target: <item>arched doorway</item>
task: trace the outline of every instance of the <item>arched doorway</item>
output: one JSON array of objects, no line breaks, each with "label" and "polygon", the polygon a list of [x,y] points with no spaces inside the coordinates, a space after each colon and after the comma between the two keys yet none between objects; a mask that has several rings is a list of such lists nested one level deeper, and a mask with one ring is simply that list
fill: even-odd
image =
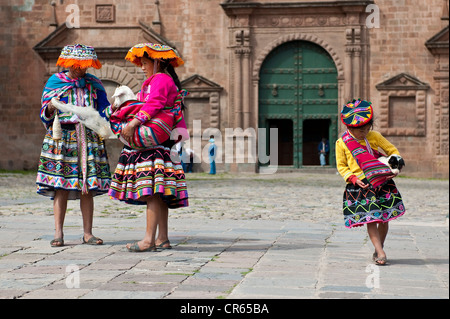
[{"label": "arched doorway", "polygon": [[318,148],[319,143],[323,136],[330,141],[330,153],[327,161],[331,166],[335,166],[334,153],[334,141],[337,135],[337,116],[338,92],[337,71],[334,61],[327,51],[318,45],[307,41],[292,41],[283,44],[271,51],[263,62],[260,70],[259,95],[258,99],[259,111],[259,128],[268,128],[278,127],[278,152],[279,156],[278,165],[285,165],[297,168],[310,165],[319,165]]}]

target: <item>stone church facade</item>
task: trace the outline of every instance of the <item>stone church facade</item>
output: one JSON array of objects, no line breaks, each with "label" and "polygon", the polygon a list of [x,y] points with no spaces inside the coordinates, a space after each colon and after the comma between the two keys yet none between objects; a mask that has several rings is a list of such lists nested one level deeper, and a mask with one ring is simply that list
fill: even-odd
[{"label": "stone church facade", "polygon": [[[210,135],[214,136],[221,150],[218,166],[219,171],[240,172],[258,172],[277,164],[279,169],[291,170],[312,168],[318,165],[317,145],[323,136],[330,141],[329,166],[335,167],[334,142],[344,131],[339,119],[341,105],[353,98],[362,98],[372,101],[375,111],[375,128],[396,145],[407,163],[403,173],[408,176],[445,178],[449,177],[448,58],[448,0],[388,0],[296,1],[258,0],[131,0],[10,0],[0,4],[1,44],[0,59],[1,111],[0,141],[4,151],[0,154],[0,170],[36,170],[44,129],[39,119],[40,97],[43,86],[50,75],[60,70],[55,65],[62,47],[68,44],[81,43],[94,46],[103,68],[89,71],[102,80],[110,97],[117,85],[129,85],[136,93],[144,79],[143,71],[123,59],[128,49],[135,44],[143,42],[164,43],[176,48],[186,62],[177,71],[184,88],[188,89],[186,120],[192,138],[186,144],[195,151],[196,171],[208,171],[207,148]],[[114,168],[121,145],[116,141],[108,141],[111,165]],[[276,141],[278,157],[267,162],[272,140]]]}]

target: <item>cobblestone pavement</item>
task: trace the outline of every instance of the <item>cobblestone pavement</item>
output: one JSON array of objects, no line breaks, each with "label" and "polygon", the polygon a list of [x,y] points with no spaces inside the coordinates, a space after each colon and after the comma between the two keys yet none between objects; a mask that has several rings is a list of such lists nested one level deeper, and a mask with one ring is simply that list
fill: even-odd
[{"label": "cobblestone pavement", "polygon": [[371,260],[373,249],[364,227],[349,230],[344,227],[341,206],[344,184],[341,177],[329,170],[321,174],[302,171],[269,175],[246,174],[238,176],[227,174],[210,175],[197,173],[187,175],[190,207],[170,211],[169,228],[173,249],[150,253],[128,253],[124,247],[126,243],[142,239],[145,227],[145,207],[128,205],[101,196],[95,198],[94,234],[102,238],[106,244],[99,246],[81,245],[82,226],[78,200],[69,202],[65,226],[65,247],[51,248],[49,242],[53,237],[52,201],[35,193],[35,174],[0,173],[0,298],[108,298],[203,299],[322,298],[449,298],[448,232],[449,180],[397,178],[396,182],[403,197],[408,213],[391,223],[386,248],[389,265],[382,267],[375,266]]}]

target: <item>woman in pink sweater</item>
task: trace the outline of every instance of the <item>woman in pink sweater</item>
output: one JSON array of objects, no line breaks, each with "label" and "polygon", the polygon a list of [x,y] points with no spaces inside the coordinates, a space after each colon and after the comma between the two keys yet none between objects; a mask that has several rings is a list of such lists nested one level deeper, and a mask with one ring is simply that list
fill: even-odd
[{"label": "woman in pink sweater", "polygon": [[[127,245],[128,250],[134,252],[153,251],[172,248],[168,236],[168,208],[188,207],[188,196],[184,172],[180,162],[171,156],[171,149],[179,140],[188,138],[185,121],[181,110],[174,110],[178,112],[174,126],[178,133],[170,139],[158,145],[145,149],[136,149],[126,146],[122,150],[117,167],[114,174],[109,192],[111,198],[138,205],[143,204],[147,206],[146,215],[147,226],[144,238],[140,241]],[[181,84],[173,68],[184,63],[175,50],[167,46],[149,43],[135,45],[127,54],[126,59],[141,67],[148,79],[144,82],[137,98],[144,103],[140,108],[133,119],[122,129],[121,136],[131,145],[135,134],[143,124],[154,118],[157,113],[165,109],[176,109],[175,105],[180,98]],[[179,109],[184,108],[179,101]]]}]

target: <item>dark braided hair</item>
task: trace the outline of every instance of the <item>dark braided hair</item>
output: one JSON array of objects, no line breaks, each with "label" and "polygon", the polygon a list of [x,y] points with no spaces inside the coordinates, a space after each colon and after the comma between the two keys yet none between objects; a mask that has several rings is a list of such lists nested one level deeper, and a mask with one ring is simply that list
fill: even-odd
[{"label": "dark braided hair", "polygon": [[[170,60],[162,59],[161,60],[161,66],[162,70],[166,70],[167,72],[172,78],[179,91],[183,90],[182,89],[182,86],[177,74],[176,73],[174,68],[170,62]],[[183,102],[181,102],[181,109],[184,110],[185,108],[185,106]]]},{"label": "dark braided hair", "polygon": [[175,71],[174,67],[169,63],[168,64],[166,68],[166,69],[168,73],[172,78],[174,80],[175,84],[180,91],[182,88],[181,83],[178,77],[178,76]]}]

